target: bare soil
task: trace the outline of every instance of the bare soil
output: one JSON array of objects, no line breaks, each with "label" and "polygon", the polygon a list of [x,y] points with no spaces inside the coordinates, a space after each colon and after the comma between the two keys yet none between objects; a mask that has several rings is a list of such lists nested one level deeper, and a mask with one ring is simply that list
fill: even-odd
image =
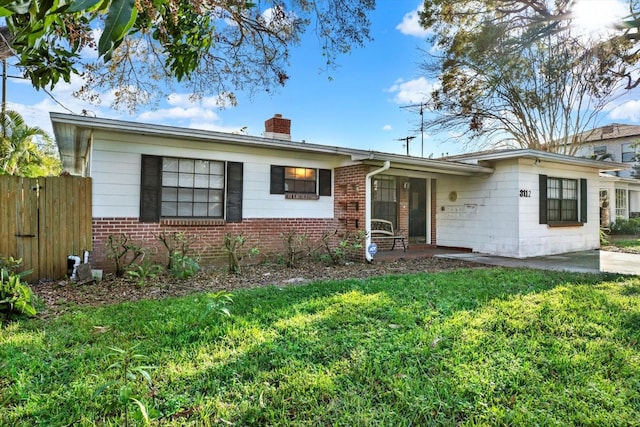
[{"label": "bare soil", "polygon": [[45,318],[62,314],[79,306],[98,306],[145,299],[159,299],[187,295],[200,292],[213,292],[221,290],[232,292],[238,289],[268,286],[288,286],[324,280],[339,280],[353,278],[362,279],[377,276],[426,272],[439,272],[465,268],[474,268],[485,267],[481,264],[463,261],[431,258],[390,261],[371,264],[358,263],[336,266],[327,266],[317,262],[306,262],[296,269],[277,264],[263,264],[244,266],[241,274],[233,274],[220,267],[199,272],[193,279],[181,280],[164,275],[146,281],[143,286],[139,286],[134,280],[107,275],[99,282],[80,284],[67,280],[55,282],[42,282],[32,285],[32,289],[37,298],[44,303],[44,307],[39,307],[40,315]]}]

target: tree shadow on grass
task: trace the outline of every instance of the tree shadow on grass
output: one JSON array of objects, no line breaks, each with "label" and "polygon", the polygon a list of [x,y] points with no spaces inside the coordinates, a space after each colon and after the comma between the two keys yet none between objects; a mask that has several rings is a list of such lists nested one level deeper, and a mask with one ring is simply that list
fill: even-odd
[{"label": "tree shadow on grass", "polygon": [[[301,423],[358,425],[381,424],[390,425],[436,423],[450,424],[487,414],[483,404],[495,403],[498,410],[508,413],[511,395],[494,384],[506,373],[522,382],[523,393],[531,388],[521,376],[540,369],[514,368],[527,352],[536,353],[537,347],[509,351],[510,336],[509,312],[528,313],[522,322],[534,325],[554,310],[540,302],[528,307],[520,301],[554,292],[554,288],[578,282],[592,287],[605,279],[601,276],[508,269],[474,270],[321,283],[280,289],[274,287],[236,292],[232,318],[200,318],[206,302],[202,295],[179,299],[172,303],[153,301],[102,308],[80,316],[67,327],[86,331],[51,335],[52,348],[91,349],[95,354],[111,345],[121,347],[141,341],[140,352],[148,355],[157,368],[153,373],[157,386],[157,402],[167,414],[184,412],[195,422],[211,416],[247,425]],[[47,413],[73,412],[85,403],[75,395],[63,394],[48,398],[39,397],[56,388],[57,381],[76,381],[87,373],[80,363],[68,362],[64,372],[57,370],[44,373],[39,385],[22,389],[27,400],[42,399],[23,416],[52,421]],[[479,362],[490,359],[496,344],[504,356],[488,365]],[[85,330],[97,325],[112,329],[98,336]],[[88,418],[106,416],[87,402]],[[469,381],[464,376],[486,372],[482,381]],[[74,357],[58,349],[45,357]],[[504,315],[495,310],[503,303],[513,303]],[[556,368],[543,367],[545,382]],[[124,321],[123,311],[129,314],[130,325],[117,324]],[[531,328],[526,333],[534,335],[543,333]]]}]

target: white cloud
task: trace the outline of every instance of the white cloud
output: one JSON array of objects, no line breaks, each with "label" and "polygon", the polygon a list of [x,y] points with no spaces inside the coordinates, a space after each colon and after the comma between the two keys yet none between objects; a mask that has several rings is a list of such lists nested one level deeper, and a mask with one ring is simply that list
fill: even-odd
[{"label": "white cloud", "polygon": [[608,117],[614,120],[628,120],[634,122],[640,121],[640,100],[630,100],[620,105],[616,106],[609,111]]},{"label": "white cloud", "polygon": [[392,130],[392,126],[388,124],[387,124],[383,126],[382,130],[385,131],[390,131]]},{"label": "white cloud", "polygon": [[429,82],[424,76],[417,79],[406,81],[400,79],[395,82],[387,91],[395,94],[393,101],[398,104],[402,105],[407,104],[414,104],[424,102],[435,87],[435,83]]},{"label": "white cloud", "polygon": [[[114,117],[114,113],[108,109],[100,107],[74,97],[73,93],[81,87],[82,81],[80,77],[73,74],[69,83],[59,82],[53,90],[49,91],[50,95],[42,91],[38,91],[33,88],[30,81],[24,80],[11,81],[8,91],[11,98],[22,102],[8,102],[8,108],[16,111],[21,114],[29,126],[38,126],[53,136],[52,128],[49,115],[50,112],[58,112],[72,114],[81,114],[85,111],[92,115],[103,117]],[[16,90],[20,93],[19,97],[12,93]]]},{"label": "white cloud", "polygon": [[400,31],[403,34],[412,36],[420,38],[425,38],[429,33],[428,31],[421,27],[419,20],[419,13],[422,9],[422,4],[414,10],[404,15],[401,23],[396,26],[396,29]]}]

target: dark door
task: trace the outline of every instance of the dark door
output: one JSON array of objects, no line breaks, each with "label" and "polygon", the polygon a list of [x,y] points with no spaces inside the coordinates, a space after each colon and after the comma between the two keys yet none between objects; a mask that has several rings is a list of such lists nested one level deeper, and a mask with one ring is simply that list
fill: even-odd
[{"label": "dark door", "polygon": [[427,190],[426,179],[410,178],[409,183],[409,243],[427,243]]}]

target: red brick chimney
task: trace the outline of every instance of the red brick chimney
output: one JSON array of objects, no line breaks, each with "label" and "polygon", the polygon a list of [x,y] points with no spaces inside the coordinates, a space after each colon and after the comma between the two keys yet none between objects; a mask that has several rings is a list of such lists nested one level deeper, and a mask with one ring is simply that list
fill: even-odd
[{"label": "red brick chimney", "polygon": [[291,124],[291,120],[283,118],[281,114],[275,114],[273,117],[265,121],[265,137],[269,138],[285,140],[291,140],[291,135],[290,130]]}]

